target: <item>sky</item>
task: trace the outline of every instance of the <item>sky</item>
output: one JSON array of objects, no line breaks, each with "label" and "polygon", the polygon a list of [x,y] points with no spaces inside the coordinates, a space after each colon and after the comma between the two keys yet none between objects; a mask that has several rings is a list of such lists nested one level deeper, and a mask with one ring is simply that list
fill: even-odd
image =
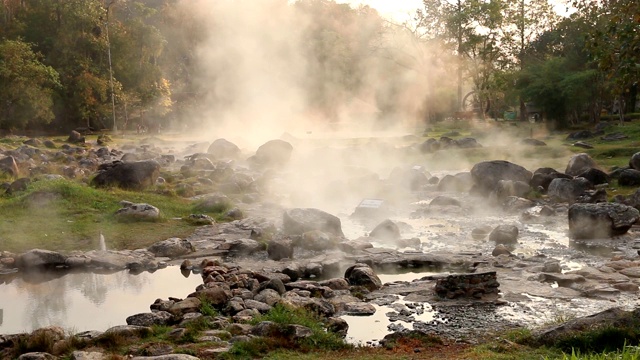
[{"label": "sky", "polygon": [[[422,6],[422,0],[337,0],[338,3],[347,3],[355,8],[360,5],[368,5],[371,7],[376,9],[383,17],[390,18],[390,20],[400,23],[407,21],[412,20],[415,14],[416,10]],[[566,7],[561,0],[552,0],[553,3],[556,3],[555,10],[561,15],[567,15]]]},{"label": "sky", "polygon": [[387,17],[396,22],[402,22],[413,19],[416,11],[422,4],[422,0],[337,0],[338,3],[347,3],[355,8],[361,5],[368,5],[378,11],[383,17]]}]

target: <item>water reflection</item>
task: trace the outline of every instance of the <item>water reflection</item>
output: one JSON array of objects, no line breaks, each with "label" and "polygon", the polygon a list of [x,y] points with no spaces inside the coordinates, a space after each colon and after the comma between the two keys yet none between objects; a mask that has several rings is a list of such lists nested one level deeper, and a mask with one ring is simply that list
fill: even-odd
[{"label": "water reflection", "polygon": [[125,271],[113,273],[76,273],[60,272],[30,273],[23,276],[0,277],[0,308],[6,317],[0,323],[0,334],[17,333],[51,325],[57,325],[72,331],[104,330],[112,326],[126,324],[125,317],[141,312],[149,312],[149,306],[156,298],[185,297],[203,282],[199,276],[186,276],[176,267],[171,267],[151,273],[146,272],[135,275]]}]

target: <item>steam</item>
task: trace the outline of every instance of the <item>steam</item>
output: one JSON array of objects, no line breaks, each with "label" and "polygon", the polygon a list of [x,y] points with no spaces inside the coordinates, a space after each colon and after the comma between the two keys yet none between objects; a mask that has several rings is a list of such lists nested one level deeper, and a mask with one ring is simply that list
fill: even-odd
[{"label": "steam", "polygon": [[[225,137],[241,146],[255,148],[266,141],[288,133],[298,137],[323,136],[328,133],[342,132],[345,136],[370,133],[375,130],[392,128],[395,134],[413,132],[424,124],[424,119],[436,102],[425,108],[425,99],[443,91],[443,81],[449,82],[442,64],[431,63],[431,54],[443,53],[414,40],[404,28],[385,22],[372,8],[362,7],[357,10],[358,15],[335,20],[338,33],[324,32],[319,35],[318,21],[326,21],[332,17],[315,13],[319,11],[343,11],[346,6],[306,0],[295,3],[284,0],[240,1],[183,1],[182,6],[195,14],[196,21],[202,22],[206,39],[197,50],[196,57],[199,66],[198,85],[207,98],[189,117],[194,129],[208,140],[218,137]],[[358,62],[345,78],[343,70],[351,65],[348,61]],[[329,61],[319,56],[322,52],[337,57]],[[323,39],[319,44],[317,35]],[[340,57],[344,53],[344,63]]]}]

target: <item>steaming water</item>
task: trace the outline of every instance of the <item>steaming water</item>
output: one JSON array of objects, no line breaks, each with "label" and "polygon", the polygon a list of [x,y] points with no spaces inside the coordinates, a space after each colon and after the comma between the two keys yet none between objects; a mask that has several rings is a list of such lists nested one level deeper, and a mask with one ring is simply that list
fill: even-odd
[{"label": "steaming water", "polygon": [[202,280],[199,275],[192,274],[186,278],[177,267],[170,267],[151,273],[146,272],[136,275],[123,271],[111,274],[81,273],[67,273],[52,280],[50,275],[32,275],[14,278],[0,277],[0,334],[7,334],[23,332],[50,325],[57,325],[73,332],[92,330],[103,331],[112,326],[126,324],[126,317],[143,312],[149,312],[149,306],[158,298],[178,297],[183,298],[195,290]]}]

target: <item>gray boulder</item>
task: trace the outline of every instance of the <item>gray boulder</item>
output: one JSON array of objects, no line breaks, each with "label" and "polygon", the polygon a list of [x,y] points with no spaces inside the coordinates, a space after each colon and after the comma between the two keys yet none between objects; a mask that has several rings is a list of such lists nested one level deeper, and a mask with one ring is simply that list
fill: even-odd
[{"label": "gray boulder", "polygon": [[158,162],[149,159],[149,161],[129,162],[128,163],[117,161],[101,165],[98,169],[98,174],[92,179],[91,184],[97,187],[102,187],[115,186],[126,189],[140,190],[153,185],[159,176],[160,166]]},{"label": "gray boulder", "polygon": [[77,131],[73,130],[75,131],[72,131],[67,139],[67,142],[77,144],[81,144],[85,143],[85,137]]},{"label": "gray boulder", "polygon": [[16,266],[21,269],[26,269],[44,267],[49,267],[64,266],[66,261],[66,256],[63,255],[57,252],[47,250],[37,249],[33,249],[18,256],[16,260]]},{"label": "gray boulder", "polygon": [[392,221],[387,219],[381,223],[376,226],[371,232],[369,236],[376,239],[384,241],[394,241],[400,239],[401,237],[400,231],[398,225]]},{"label": "gray boulder", "polygon": [[475,185],[481,194],[487,195],[493,191],[494,191],[499,181],[502,180],[521,181],[528,184],[532,177],[532,173],[523,167],[504,160],[495,160],[491,161],[487,161],[476,164],[471,170],[471,176]]},{"label": "gray boulder", "polygon": [[513,225],[500,225],[493,229],[493,231],[489,235],[489,240],[493,241],[497,244],[513,244],[517,243],[517,239],[519,232],[518,228]]},{"label": "gray boulder", "polygon": [[578,239],[587,239],[608,238],[626,233],[631,227],[640,217],[640,212],[635,208],[621,204],[615,203],[598,203],[596,204],[575,204],[570,207],[568,212],[569,224],[569,232],[572,237]]},{"label": "gray boulder", "polygon": [[57,357],[45,352],[29,352],[31,353],[26,353],[21,355],[16,359],[20,360],[55,360],[58,358]]},{"label": "gray boulder", "polygon": [[122,208],[116,211],[115,215],[122,219],[141,220],[153,220],[159,218],[160,214],[160,210],[155,206],[144,203],[135,204],[127,201],[121,201],[120,204]]},{"label": "gray boulder", "polygon": [[629,167],[636,170],[640,170],[640,152],[638,152],[633,154],[629,162]]},{"label": "gray boulder", "polygon": [[127,325],[131,325],[144,326],[149,327],[153,325],[166,325],[172,320],[173,316],[169,312],[163,311],[155,311],[157,312],[142,313],[130,316],[126,318]]},{"label": "gray boulder", "polygon": [[217,159],[235,159],[239,157],[240,153],[240,148],[233,143],[225,139],[221,138],[214,141],[208,148],[207,153],[213,155]]},{"label": "gray boulder", "polygon": [[272,260],[278,261],[287,258],[292,260],[294,249],[291,241],[286,239],[271,239],[267,244],[267,250],[268,258]]},{"label": "gray boulder", "polygon": [[341,222],[339,218],[335,216],[320,210],[312,208],[295,208],[284,212],[283,217],[283,229],[285,234],[290,235],[300,235],[308,231],[317,230],[333,235],[341,237],[344,237],[341,226]]},{"label": "gray boulder", "polygon": [[595,168],[591,168],[581,173],[576,177],[581,177],[586,179],[594,185],[598,185],[605,184],[610,182],[610,177],[606,173],[601,170]]},{"label": "gray boulder", "polygon": [[19,176],[19,169],[16,161],[14,157],[12,156],[8,156],[1,159],[0,160],[0,171],[6,172],[8,174],[12,177],[15,178]]},{"label": "gray boulder", "polygon": [[293,150],[293,146],[289,143],[282,140],[277,139],[269,141],[258,148],[256,152],[255,159],[259,164],[268,165],[282,165],[288,162],[291,156]]},{"label": "gray boulder", "polygon": [[308,231],[302,234],[300,241],[296,244],[301,247],[309,250],[320,251],[336,248],[338,243],[336,237],[330,235],[318,230],[311,230],[313,231]]},{"label": "gray boulder", "polygon": [[379,289],[382,287],[382,283],[371,267],[365,264],[358,263],[349,267],[345,272],[344,278],[352,285],[357,286],[363,286],[371,291]]},{"label": "gray boulder", "polygon": [[575,202],[578,197],[588,190],[593,189],[593,185],[585,178],[578,177],[578,178],[571,179],[559,178],[553,179],[549,185],[548,194],[551,199],[557,202],[566,202],[571,203]]},{"label": "gray boulder", "polygon": [[525,197],[530,190],[529,182],[506,180],[500,180],[497,184],[495,189],[495,193],[498,199],[504,199],[511,196],[520,197]]},{"label": "gray boulder", "polygon": [[595,162],[588,154],[584,153],[580,153],[575,155],[571,157],[566,168],[565,173],[572,176],[577,176],[581,173],[590,169],[591,168],[598,168]]},{"label": "gray boulder", "polygon": [[618,175],[618,184],[621,186],[640,186],[640,171],[633,169],[626,169],[621,171]]},{"label": "gray boulder", "polygon": [[249,255],[254,253],[258,251],[264,250],[264,246],[255,240],[249,239],[234,239],[226,242],[221,248],[222,249],[227,248],[231,254],[238,255]]},{"label": "gray boulder", "polygon": [[147,250],[152,253],[157,257],[166,257],[173,258],[188,254],[194,252],[195,250],[194,246],[186,239],[174,238],[171,238],[157,242],[150,246]]}]

